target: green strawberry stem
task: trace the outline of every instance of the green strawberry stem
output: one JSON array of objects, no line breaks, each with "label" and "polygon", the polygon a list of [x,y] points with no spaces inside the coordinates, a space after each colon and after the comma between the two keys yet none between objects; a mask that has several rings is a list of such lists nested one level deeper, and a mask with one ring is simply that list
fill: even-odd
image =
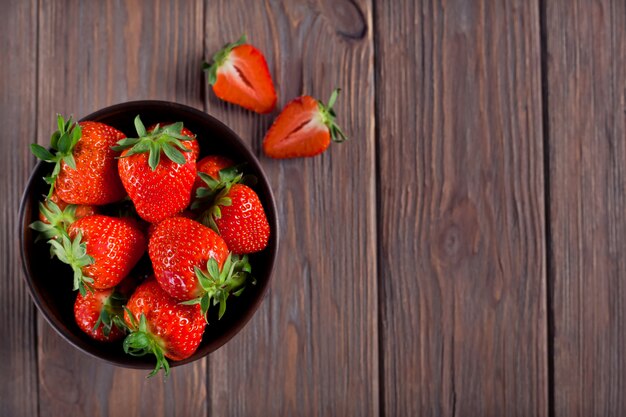
[{"label": "green strawberry stem", "polygon": [[40,213],[47,219],[49,223],[46,223],[42,221],[36,221],[30,224],[29,227],[34,230],[40,232],[40,234],[37,238],[37,240],[43,239],[47,240],[60,237],[67,234],[67,229],[75,220],[76,205],[67,205],[64,210],[61,210],[57,204],[50,200],[49,200],[44,203],[39,204]]},{"label": "green strawberry stem", "polygon": [[336,101],[341,90],[340,88],[335,88],[331,94],[327,106],[321,101],[318,100],[318,104],[323,123],[328,127],[331,135],[331,139],[335,142],[341,143],[348,139],[344,133],[336,123],[335,121],[336,117],[336,114],[333,108]]},{"label": "green strawberry stem", "polygon": [[143,313],[138,324],[134,315],[129,310],[125,308],[131,322],[130,325],[126,324],[126,327],[130,330],[130,334],[126,337],[123,343],[124,352],[133,356],[143,356],[147,354],[154,354],[156,358],[156,363],[155,368],[148,376],[148,378],[152,377],[158,373],[163,368],[166,378],[169,374],[170,366],[164,354],[164,348],[153,334],[149,331],[147,323],[146,317]]},{"label": "green strawberry stem", "polygon": [[207,263],[207,272],[197,267],[194,268],[197,279],[204,293],[201,297],[182,302],[180,304],[189,305],[200,304],[202,313],[208,323],[207,313],[211,304],[211,299],[214,306],[219,304],[219,308],[218,319],[221,319],[226,310],[226,303],[229,295],[238,296],[245,290],[245,285],[251,272],[251,267],[249,263],[247,255],[240,257],[230,253],[225,261],[221,271],[217,262],[214,258],[210,258]]},{"label": "green strawberry stem", "polygon": [[145,153],[149,152],[148,164],[153,172],[159,164],[162,152],[173,162],[182,165],[186,163],[186,159],[181,152],[191,152],[180,141],[187,141],[195,139],[182,134],[183,127],[183,123],[179,122],[164,126],[157,125],[152,131],[148,132],[142,122],[139,115],[134,120],[135,126],[138,136],[137,138],[126,138],[119,141],[116,146],[110,148],[116,151],[120,151],[129,150],[122,158],[128,157],[135,154]]},{"label": "green strawberry stem", "polygon": [[72,267],[74,274],[74,281],[73,290],[79,290],[82,295],[86,295],[86,290],[93,291],[93,278],[83,275],[82,268],[93,263],[95,259],[86,253],[86,244],[82,241],[82,234],[79,232],[72,241],[67,234],[60,235],[60,239],[52,239],[48,241],[51,246],[51,254]]},{"label": "green strawberry stem", "polygon": [[251,175],[244,176],[241,170],[241,165],[221,169],[218,174],[219,179],[216,179],[206,173],[198,172],[198,176],[205,182],[206,186],[197,188],[195,199],[191,206],[192,211],[201,207],[207,207],[199,217],[199,221],[206,226],[212,228],[215,232],[219,233],[218,227],[215,220],[221,218],[221,206],[229,206],[233,203],[228,195],[233,185],[244,183],[256,183],[256,178]]},{"label": "green strawberry stem", "polygon": [[227,44],[212,56],[211,64],[203,61],[202,68],[207,73],[208,79],[208,83],[213,86],[217,81],[217,72],[220,66],[222,66],[230,54],[233,49],[237,47],[247,43],[247,38],[244,33],[236,42]]},{"label": "green strawberry stem", "polygon": [[71,117],[66,120],[61,115],[57,115],[57,122],[58,130],[52,134],[50,142],[51,149],[56,152],[54,154],[39,144],[31,144],[31,152],[38,158],[46,162],[55,163],[52,174],[43,178],[50,186],[48,197],[53,194],[56,179],[61,170],[61,162],[63,162],[71,168],[76,170],[76,164],[73,155],[73,149],[80,139],[82,134],[81,128],[78,124],[73,122]]},{"label": "green strawberry stem", "polygon": [[93,329],[95,331],[101,326],[105,337],[108,337],[114,325],[122,331],[126,329],[126,326],[120,325],[120,320],[123,316],[124,311],[123,306],[127,300],[120,292],[114,291],[103,304],[97,321]]}]

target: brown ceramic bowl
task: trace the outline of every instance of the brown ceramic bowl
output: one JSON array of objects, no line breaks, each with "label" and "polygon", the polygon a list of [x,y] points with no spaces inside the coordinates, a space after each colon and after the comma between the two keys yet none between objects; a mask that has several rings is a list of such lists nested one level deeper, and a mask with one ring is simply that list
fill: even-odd
[{"label": "brown ceramic bowl", "polygon": [[[239,332],[252,316],[258,307],[268,286],[278,248],[278,226],[275,201],[268,181],[256,157],[235,133],[221,122],[207,114],[191,107],[169,102],[157,101],[136,101],[110,106],[84,117],[81,121],[97,121],[111,125],[131,137],[135,136],[133,121],[138,113],[146,126],[159,122],[181,122],[197,135],[201,150],[201,157],[213,153],[227,156],[237,162],[246,162],[244,171],[257,177],[258,183],[253,187],[258,194],[266,211],[272,232],[267,249],[250,257],[256,284],[248,286],[240,297],[230,297],[226,313],[219,322],[214,311],[209,313],[210,323],[206,328],[202,342],[197,351],[189,358],[180,362],[169,361],[172,367],[197,360],[216,350]],[[99,343],[86,336],[75,323],[73,316],[73,306],[76,294],[72,289],[72,274],[70,268],[56,259],[50,259],[48,245],[44,242],[35,242],[36,233],[27,226],[38,218],[38,204],[48,189],[42,178],[50,172],[52,164],[39,162],[33,171],[21,201],[19,228],[22,262],[31,296],[39,310],[52,327],[67,341],[82,351],[110,363],[132,368],[152,368],[155,362],[153,356],[135,357],[124,354],[121,342]],[[149,266],[149,260],[144,259],[142,264]]]}]

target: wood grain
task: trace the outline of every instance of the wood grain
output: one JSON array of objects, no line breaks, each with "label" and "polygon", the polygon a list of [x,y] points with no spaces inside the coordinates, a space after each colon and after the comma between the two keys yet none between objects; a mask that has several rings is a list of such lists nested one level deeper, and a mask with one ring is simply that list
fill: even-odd
[{"label": "wood grain", "polygon": [[37,35],[32,28],[36,27],[37,13],[35,1],[10,0],[2,3],[2,13],[10,19],[3,19],[3,27],[0,33],[0,44],[4,56],[10,56],[10,64],[0,65],[0,123],[7,128],[0,143],[0,165],[3,171],[0,187],[2,219],[0,261],[1,268],[0,293],[0,389],[0,416],[37,416],[37,361],[35,311],[27,291],[19,258],[17,222],[19,201],[34,160],[27,145],[35,140],[36,133],[33,121],[36,113]]},{"label": "wood grain", "polygon": [[[206,10],[205,54],[208,58],[225,43],[235,40],[243,33],[265,54],[277,88],[279,108],[300,94],[310,94],[326,101],[335,86],[344,87],[336,107],[339,122],[352,139],[346,144],[333,146],[323,155],[309,159],[277,161],[261,157],[262,164],[270,178],[277,200],[281,231],[280,251],[269,295],[247,327],[228,344],[210,356],[210,415],[238,416],[301,415],[376,415],[378,410],[376,248],[374,186],[375,182],[372,14],[370,1],[238,1],[208,2]],[[279,109],[264,117],[219,101],[210,90],[207,94],[208,112],[226,122],[259,154],[263,136]]]},{"label": "wood grain", "polygon": [[536,1],[460,1],[416,1],[376,2],[376,49],[379,180],[379,238],[380,256],[383,410],[385,415],[498,416],[548,416],[548,377],[546,343],[546,303],[545,250],[539,13]]},{"label": "wood grain", "polygon": [[[148,5],[138,1],[107,2],[66,0],[41,2],[39,13],[40,72],[38,98],[38,140],[47,144],[49,131],[53,130],[55,113],[72,114],[81,117],[99,108],[124,101],[147,98],[173,100],[202,108],[200,63],[203,51],[202,1],[155,1]],[[142,415],[169,416],[176,414],[187,416],[203,416],[207,414],[206,395],[206,359],[175,370],[165,384],[161,378],[145,379],[147,372],[114,367],[80,353],[65,342],[40,318],[39,325],[39,345],[40,407],[44,415],[138,416]]]},{"label": "wood grain", "polygon": [[622,416],[626,411],[626,362],[623,357],[626,346],[626,286],[623,281],[626,276],[626,170],[626,97],[626,4],[620,1],[546,1],[547,85],[550,169],[550,228],[552,239],[552,285],[554,320],[554,416]]}]

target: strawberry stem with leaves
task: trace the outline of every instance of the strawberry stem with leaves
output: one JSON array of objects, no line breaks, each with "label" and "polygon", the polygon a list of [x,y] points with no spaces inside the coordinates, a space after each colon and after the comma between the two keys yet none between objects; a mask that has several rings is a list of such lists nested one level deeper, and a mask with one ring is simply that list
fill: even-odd
[{"label": "strawberry stem with leaves", "polygon": [[324,104],[322,101],[318,100],[318,104],[323,123],[327,126],[330,132],[331,137],[332,141],[339,143],[346,141],[348,139],[344,132],[340,128],[335,121],[336,117],[336,114],[333,107],[336,101],[341,90],[340,88],[335,88],[331,94],[329,99],[328,104]]},{"label": "strawberry stem with leaves", "polygon": [[114,326],[123,331],[127,329],[127,326],[123,325],[123,315],[124,311],[123,306],[127,300],[120,292],[116,290],[107,298],[102,307],[98,319],[93,328],[94,333],[101,325],[104,336],[108,337],[113,327]]},{"label": "strawberry stem with leaves", "polygon": [[116,146],[110,147],[115,151],[122,151],[129,149],[127,153],[120,158],[125,158],[137,154],[149,152],[148,164],[153,172],[156,169],[160,161],[161,151],[173,162],[182,165],[186,163],[186,159],[181,152],[191,152],[180,142],[193,140],[194,138],[182,134],[183,127],[183,123],[179,122],[164,126],[158,125],[148,133],[138,114],[134,121],[135,126],[138,136],[137,138],[126,138],[119,141]]},{"label": "strawberry stem with leaves", "polygon": [[40,203],[39,206],[40,212],[48,222],[36,221],[30,224],[29,227],[34,230],[40,232],[40,234],[37,238],[37,240],[58,238],[64,235],[67,235],[67,228],[76,220],[75,217],[76,205],[67,205],[62,211],[57,204],[50,200],[49,200],[44,203]]},{"label": "strawberry stem with leaves", "polygon": [[73,149],[80,139],[82,134],[81,128],[78,124],[73,122],[71,116],[67,121],[61,115],[57,115],[57,122],[58,130],[51,135],[50,145],[53,151],[57,151],[54,154],[39,144],[31,144],[31,151],[38,159],[55,164],[52,173],[48,176],[43,178],[50,187],[48,197],[52,196],[56,179],[61,170],[61,162],[63,162],[72,169],[76,169],[76,164],[73,155]]},{"label": "strawberry stem with leaves", "polygon": [[82,235],[79,231],[72,241],[67,234],[60,235],[60,239],[52,239],[48,241],[51,246],[51,253],[61,261],[71,266],[74,273],[74,281],[73,290],[79,290],[84,297],[87,290],[94,292],[92,285],[94,281],[94,279],[83,274],[82,268],[95,262],[94,258],[87,254],[86,245],[82,240]]},{"label": "strawberry stem with leaves", "polygon": [[214,306],[219,304],[218,320],[222,318],[226,310],[226,304],[227,300],[230,295],[239,296],[245,288],[246,281],[251,272],[251,267],[247,255],[240,256],[230,253],[225,261],[221,271],[217,262],[214,258],[210,258],[207,263],[207,271],[194,267],[195,274],[204,293],[201,297],[182,302],[180,304],[189,305],[200,304],[202,313],[208,323],[207,313],[211,304],[211,299]]},{"label": "strawberry stem with leaves", "polygon": [[151,333],[148,328],[146,316],[142,313],[138,323],[131,311],[124,307],[131,323],[125,323],[125,327],[130,330],[130,334],[126,337],[123,343],[124,352],[133,356],[143,356],[147,354],[154,354],[157,360],[155,368],[148,376],[149,378],[157,374],[160,369],[164,369],[165,377],[169,376],[170,368],[169,363],[165,357],[163,348],[157,339]]}]

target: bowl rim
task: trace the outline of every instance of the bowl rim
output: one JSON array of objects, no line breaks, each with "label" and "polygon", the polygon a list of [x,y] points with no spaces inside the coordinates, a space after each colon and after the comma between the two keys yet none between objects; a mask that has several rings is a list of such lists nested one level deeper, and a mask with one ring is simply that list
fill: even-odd
[{"label": "bowl rim", "polygon": [[[181,112],[193,113],[196,117],[205,119],[228,132],[234,140],[245,153],[266,186],[269,203],[269,207],[264,207],[272,230],[274,248],[269,250],[267,264],[267,278],[258,292],[258,296],[252,300],[250,306],[233,325],[227,328],[221,336],[210,343],[209,348],[205,353],[196,358],[190,357],[180,361],[170,361],[170,367],[175,367],[187,364],[204,358],[214,352],[227,343],[244,328],[254,315],[265,298],[273,275],[280,243],[280,231],[275,197],[269,180],[256,155],[234,130],[215,117],[203,111],[181,103],[159,100],[134,100],[111,105],[95,111],[81,118],[77,122],[88,121],[105,115],[110,116],[116,113],[129,112],[129,107],[140,106],[160,106],[176,109]],[[132,369],[152,369],[153,365],[146,363],[129,361],[128,363],[102,357],[86,349],[77,342],[78,338],[59,320],[54,316],[42,297],[39,290],[33,283],[30,266],[26,261],[24,227],[26,205],[29,198],[29,192],[35,180],[41,180],[34,175],[45,161],[38,161],[32,169],[28,180],[21,196],[18,216],[19,220],[15,226],[18,230],[21,260],[23,272],[23,278],[26,282],[29,293],[37,308],[46,321],[55,331],[59,335],[78,350],[92,357],[109,364]]]}]

